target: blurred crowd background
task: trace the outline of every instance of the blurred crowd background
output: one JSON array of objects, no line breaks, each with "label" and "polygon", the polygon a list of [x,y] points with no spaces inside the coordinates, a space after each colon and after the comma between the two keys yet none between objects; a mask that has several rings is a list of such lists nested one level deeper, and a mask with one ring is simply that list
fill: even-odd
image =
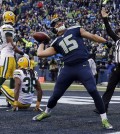
[{"label": "blurred crowd background", "polygon": [[[112,70],[114,66],[114,42],[112,40],[107,34],[100,13],[100,0],[46,0],[42,1],[38,0],[0,0],[0,25],[2,25],[3,24],[2,19],[2,14],[6,11],[10,10],[14,12],[16,16],[16,25],[15,23],[16,37],[15,41],[17,45],[17,46],[30,56],[31,60],[35,61],[36,68],[39,69],[39,74],[41,77],[44,76],[45,80],[55,81],[57,76],[57,74],[60,68],[63,64],[61,61],[62,57],[60,54],[58,54],[52,57],[50,57],[46,59],[38,59],[36,52],[39,44],[32,36],[34,32],[42,31],[47,33],[51,38],[51,42],[55,37],[57,35],[54,35],[51,31],[50,24],[52,19],[59,17],[65,22],[66,27],[72,26],[75,25],[79,25],[87,30],[92,33],[97,34],[107,39],[108,41],[109,42],[113,44],[112,48],[108,48],[106,44],[100,44],[86,40],[85,39],[85,43],[87,47],[90,52],[91,56],[94,60],[96,64],[97,70],[97,75],[96,79],[97,83],[101,83],[102,82],[107,81],[108,77],[107,76]],[[119,27],[120,27],[120,0],[109,0],[106,6],[107,11],[108,10],[109,14],[109,18],[110,24],[114,31]]]}]

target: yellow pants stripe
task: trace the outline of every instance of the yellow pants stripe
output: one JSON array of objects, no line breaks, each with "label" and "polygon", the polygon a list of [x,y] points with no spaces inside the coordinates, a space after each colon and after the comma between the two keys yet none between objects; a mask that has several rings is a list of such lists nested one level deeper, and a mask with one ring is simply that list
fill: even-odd
[{"label": "yellow pants stripe", "polygon": [[[2,86],[1,89],[2,93],[7,97],[7,99],[13,102],[14,102],[14,91],[10,89],[9,90],[7,86]],[[6,89],[7,87],[7,91]]]}]

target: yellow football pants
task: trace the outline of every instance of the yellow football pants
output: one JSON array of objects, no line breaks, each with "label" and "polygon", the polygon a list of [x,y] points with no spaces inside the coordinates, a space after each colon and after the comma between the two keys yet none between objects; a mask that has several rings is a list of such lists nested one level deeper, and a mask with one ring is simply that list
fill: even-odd
[{"label": "yellow football pants", "polygon": [[[14,90],[9,88],[10,87],[5,86],[4,84],[1,88],[2,93],[6,96],[6,98],[11,105],[13,106],[14,104]],[[19,102],[18,103],[18,108],[21,109],[26,109],[30,107],[30,104],[23,104]]]},{"label": "yellow football pants", "polygon": [[4,61],[4,65],[2,66],[1,67],[1,72],[0,70],[1,74],[0,73],[1,77],[8,79],[9,78],[13,78],[13,73],[16,68],[16,61],[14,57],[5,57]]}]

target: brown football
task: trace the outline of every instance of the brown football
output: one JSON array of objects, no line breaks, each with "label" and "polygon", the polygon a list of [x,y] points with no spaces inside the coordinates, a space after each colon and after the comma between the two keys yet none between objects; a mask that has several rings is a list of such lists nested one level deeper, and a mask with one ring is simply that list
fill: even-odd
[{"label": "brown football", "polygon": [[44,32],[36,32],[33,34],[33,38],[37,41],[41,43],[41,42],[48,43],[50,41],[50,37]]}]

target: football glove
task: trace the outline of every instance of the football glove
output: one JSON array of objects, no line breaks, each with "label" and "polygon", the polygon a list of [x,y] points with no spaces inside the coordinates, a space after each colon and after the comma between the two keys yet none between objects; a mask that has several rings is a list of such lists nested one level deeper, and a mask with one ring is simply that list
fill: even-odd
[{"label": "football glove", "polygon": [[18,101],[14,101],[14,105],[13,106],[12,111],[18,111]]},{"label": "football glove", "polygon": [[18,107],[14,107],[13,106],[12,111],[18,111]]}]

